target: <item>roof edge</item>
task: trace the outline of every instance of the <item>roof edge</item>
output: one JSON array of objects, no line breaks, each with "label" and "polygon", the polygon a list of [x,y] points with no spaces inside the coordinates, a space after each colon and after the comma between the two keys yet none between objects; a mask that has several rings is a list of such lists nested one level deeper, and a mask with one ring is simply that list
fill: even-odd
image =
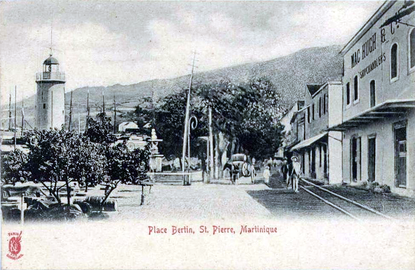
[{"label": "roof edge", "polygon": [[357,43],[357,42],[369,29],[371,27],[380,19],[382,15],[393,6],[399,0],[386,0],[376,11],[366,22],[357,32],[346,44],[341,50],[339,54],[343,55],[350,50],[351,47]]}]

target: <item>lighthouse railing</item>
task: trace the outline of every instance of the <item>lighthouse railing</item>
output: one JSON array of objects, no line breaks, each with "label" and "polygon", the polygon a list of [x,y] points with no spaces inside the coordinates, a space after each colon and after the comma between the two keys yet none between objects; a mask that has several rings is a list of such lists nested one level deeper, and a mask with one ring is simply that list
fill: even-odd
[{"label": "lighthouse railing", "polygon": [[65,73],[61,72],[40,72],[36,74],[36,81],[49,80],[65,81]]}]

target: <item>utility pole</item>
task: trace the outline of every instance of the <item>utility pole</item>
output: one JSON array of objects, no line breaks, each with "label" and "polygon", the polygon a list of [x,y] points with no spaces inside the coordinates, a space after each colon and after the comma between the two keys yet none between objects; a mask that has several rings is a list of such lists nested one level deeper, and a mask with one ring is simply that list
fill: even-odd
[{"label": "utility pole", "polygon": [[81,134],[81,126],[80,113],[78,113],[78,134]]},{"label": "utility pole", "polygon": [[23,118],[25,118],[24,111],[24,99],[22,99],[22,106],[21,110],[22,116],[22,123],[21,128],[22,128],[21,132],[21,136],[23,137],[24,129],[24,123],[25,119]]},{"label": "utility pole", "polygon": [[113,132],[115,135],[116,131],[116,121],[117,113],[116,102],[115,95],[114,93],[113,100],[114,115],[113,124]]},{"label": "utility pole", "polygon": [[72,109],[73,95],[73,91],[71,91],[70,100],[70,104],[69,119],[69,128],[68,126],[69,131],[71,130],[72,122]]},{"label": "utility pole", "polygon": [[[189,124],[190,104],[190,99],[192,84],[194,70],[195,64],[195,58],[196,54],[194,51],[194,54],[191,73],[189,83],[189,87],[188,91],[186,107],[185,118],[184,129],[183,140],[182,161],[183,181],[183,185],[190,185],[190,175],[187,177],[189,177],[187,181],[186,182],[186,177],[184,174],[186,171],[186,164],[185,166],[186,158],[186,150],[188,142],[189,132]],[[190,159],[189,162],[190,164]]]},{"label": "utility pole", "polygon": [[105,95],[103,90],[102,95],[103,103],[102,108],[102,112],[104,115],[106,110],[105,107]]},{"label": "utility pole", "polygon": [[209,129],[209,139],[210,155],[210,159],[209,163],[210,167],[210,178],[213,179],[215,174],[214,173],[215,168],[214,163],[214,145],[213,138],[212,119],[212,109],[210,105],[209,106],[209,113],[208,111],[209,117],[209,125],[208,123]]},{"label": "utility pole", "polygon": [[154,108],[155,110],[154,105],[154,81],[152,81],[151,94],[152,95],[151,98],[151,114],[152,112],[151,127],[154,128],[155,128],[155,113]]},{"label": "utility pole", "polygon": [[89,90],[88,88],[87,97],[87,111],[86,126],[85,131],[89,130],[88,129],[88,122],[90,115],[90,111],[89,100],[90,92],[89,94]]},{"label": "utility pole", "polygon": [[54,105],[53,100],[54,100],[53,95],[53,91],[51,91],[51,126],[53,130],[54,126],[53,121]]},{"label": "utility pole", "polygon": [[9,129],[8,127],[9,131],[12,129],[12,106],[11,108],[12,104],[11,106],[12,99],[12,95],[10,91],[9,94]]},{"label": "utility pole", "polygon": [[17,87],[15,84],[15,94],[14,99],[15,103],[14,110],[14,151],[16,148],[16,140],[17,124],[17,103],[16,99],[17,93]]}]

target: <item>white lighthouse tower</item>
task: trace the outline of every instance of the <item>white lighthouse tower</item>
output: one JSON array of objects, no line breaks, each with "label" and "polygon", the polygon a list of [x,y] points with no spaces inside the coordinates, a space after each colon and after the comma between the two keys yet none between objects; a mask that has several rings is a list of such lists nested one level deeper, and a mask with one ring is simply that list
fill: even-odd
[{"label": "white lighthouse tower", "polygon": [[37,91],[36,106],[36,127],[43,130],[52,128],[56,128],[60,129],[65,123],[65,74],[59,71],[59,61],[50,54],[50,57],[43,62],[43,71],[36,74]]}]

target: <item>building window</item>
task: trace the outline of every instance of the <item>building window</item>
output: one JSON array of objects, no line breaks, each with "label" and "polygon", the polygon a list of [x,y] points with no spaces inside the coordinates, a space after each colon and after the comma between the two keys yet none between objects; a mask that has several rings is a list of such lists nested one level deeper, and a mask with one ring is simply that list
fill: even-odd
[{"label": "building window", "polygon": [[410,69],[414,68],[415,66],[415,28],[413,28],[410,33],[409,38],[409,43],[410,49],[409,47],[410,61]]},{"label": "building window", "polygon": [[325,113],[328,113],[328,94],[325,94]]},{"label": "building window", "polygon": [[312,120],[315,120],[315,105],[313,102],[312,107],[312,113],[311,111],[312,115]]},{"label": "building window", "polygon": [[47,108],[46,107],[46,104],[43,104],[43,109]]},{"label": "building window", "polygon": [[346,86],[346,104],[349,105],[350,105],[351,100],[350,96],[351,98],[350,87],[350,83],[347,83]]},{"label": "building window", "polygon": [[391,66],[390,64],[391,80],[392,80],[396,79],[398,76],[398,46],[396,43],[392,45],[391,50]]},{"label": "building window", "polygon": [[301,165],[302,173],[305,174],[305,152],[303,152],[301,158]]},{"label": "building window", "polygon": [[323,149],[321,145],[320,144],[319,151],[319,167],[322,167],[322,149]]},{"label": "building window", "polygon": [[322,99],[320,96],[319,101],[319,117],[323,116],[322,115]]},{"label": "building window", "polygon": [[354,79],[354,102],[357,101],[358,101],[359,97],[359,87],[358,76],[355,76]]},{"label": "building window", "polygon": [[370,107],[372,107],[376,105],[376,89],[375,82],[373,79],[370,83]]},{"label": "building window", "polygon": [[307,107],[307,122],[310,123],[311,122],[310,115],[310,107]]}]

